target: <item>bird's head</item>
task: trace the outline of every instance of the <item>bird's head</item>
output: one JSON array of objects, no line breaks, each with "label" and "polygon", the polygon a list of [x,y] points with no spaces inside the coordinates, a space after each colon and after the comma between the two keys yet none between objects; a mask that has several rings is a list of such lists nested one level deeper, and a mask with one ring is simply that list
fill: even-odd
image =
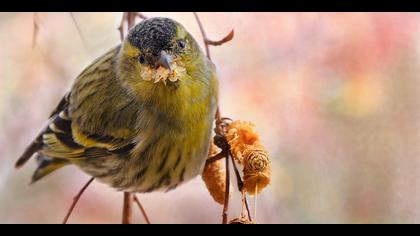
[{"label": "bird's head", "polygon": [[144,81],[149,81],[153,83],[157,83],[161,81],[165,83],[172,82],[176,82],[183,79],[187,73],[188,65],[198,54],[202,53],[194,39],[185,29],[180,23],[168,18],[155,17],[145,20],[138,24],[130,30],[126,38],[123,42],[120,52],[120,72],[132,80],[140,79]]}]

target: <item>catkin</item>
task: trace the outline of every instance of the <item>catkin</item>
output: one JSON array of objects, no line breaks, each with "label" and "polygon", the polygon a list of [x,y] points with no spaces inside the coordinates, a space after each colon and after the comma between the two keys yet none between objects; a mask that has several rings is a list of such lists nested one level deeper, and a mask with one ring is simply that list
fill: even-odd
[{"label": "catkin", "polygon": [[[202,174],[202,178],[208,190],[215,201],[220,204],[224,204],[225,197],[226,183],[226,178],[225,159],[220,159],[209,164],[205,166],[204,170]],[[210,147],[209,154],[209,158],[214,156],[220,152],[219,148],[212,142]]]},{"label": "catkin", "polygon": [[234,121],[229,125],[226,138],[231,147],[231,151],[234,158],[239,164],[243,166],[243,176],[244,188],[247,193],[251,195],[258,194],[270,183],[271,177],[271,164],[269,156],[263,145],[261,144],[259,136],[255,129],[255,125],[249,122],[241,121]]}]

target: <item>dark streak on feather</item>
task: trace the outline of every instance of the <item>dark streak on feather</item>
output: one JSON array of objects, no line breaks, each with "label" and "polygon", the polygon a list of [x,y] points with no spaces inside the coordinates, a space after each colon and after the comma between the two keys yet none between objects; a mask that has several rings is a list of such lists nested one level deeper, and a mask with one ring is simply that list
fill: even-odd
[{"label": "dark streak on feather", "polygon": [[173,167],[174,172],[175,171],[179,164],[181,160],[181,156],[182,157],[180,152],[179,151],[177,159],[174,166]]},{"label": "dark streak on feather", "polygon": [[71,122],[72,121],[63,119],[57,115],[54,119],[53,122],[54,125],[60,130],[66,133],[72,134],[71,133]]},{"label": "dark streak on feather", "polygon": [[129,144],[124,146],[120,148],[114,150],[110,150],[111,153],[118,155],[128,155],[131,151],[136,145],[137,144],[131,143]]},{"label": "dark streak on feather", "polygon": [[162,160],[158,168],[157,172],[160,173],[163,169],[168,159],[168,154],[170,150],[168,146],[167,146],[162,153],[161,158]]},{"label": "dark streak on feather", "polygon": [[70,148],[76,149],[81,148],[83,148],[84,147],[75,142],[71,134],[55,133],[55,135],[60,142],[61,142]]}]

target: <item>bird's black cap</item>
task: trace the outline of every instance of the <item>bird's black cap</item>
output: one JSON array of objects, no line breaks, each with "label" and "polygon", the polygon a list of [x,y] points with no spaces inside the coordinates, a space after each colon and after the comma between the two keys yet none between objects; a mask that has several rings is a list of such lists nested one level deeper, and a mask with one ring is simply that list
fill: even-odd
[{"label": "bird's black cap", "polygon": [[176,34],[176,25],[174,21],[168,18],[154,17],[156,18],[152,18],[144,20],[131,29],[128,35],[128,41],[134,46],[140,49],[142,52],[149,53],[155,56],[159,54],[163,50],[169,49],[172,40]]}]

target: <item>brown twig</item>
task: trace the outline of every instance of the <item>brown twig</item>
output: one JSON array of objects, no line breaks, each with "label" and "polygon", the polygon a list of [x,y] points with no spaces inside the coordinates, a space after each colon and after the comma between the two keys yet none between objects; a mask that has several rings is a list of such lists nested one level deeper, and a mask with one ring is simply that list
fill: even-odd
[{"label": "brown twig", "polygon": [[147,214],[143,206],[137,196],[134,193],[134,200],[138,206],[147,223],[147,224],[151,224],[151,223]]},{"label": "brown twig", "polygon": [[73,199],[73,201],[62,223],[65,224],[67,224],[68,220],[72,213],[80,198],[84,192],[88,187],[94,180],[93,176],[83,187],[79,192]]},{"label": "brown twig", "polygon": [[252,221],[252,218],[249,206],[244,189],[244,184],[242,180],[242,178],[239,172],[239,170],[233,157],[231,153],[230,154],[230,155],[232,163],[234,170],[236,176],[238,189],[241,193],[242,197],[242,206],[243,210],[245,208],[247,215],[249,221]]},{"label": "brown twig", "polygon": [[230,33],[220,40],[214,41],[216,40],[210,40],[207,36],[205,32],[204,28],[198,15],[195,11],[194,13],[194,15],[198,24],[202,35],[205,48],[207,57],[210,59],[211,59],[209,47],[209,45],[215,46],[219,46],[223,44],[232,40],[234,36],[234,32],[232,29]]},{"label": "brown twig", "polygon": [[229,208],[230,192],[230,176],[229,157],[229,153],[228,156],[224,159],[226,160],[225,164],[226,174],[226,182],[225,195],[223,211],[222,218],[222,224],[227,224],[228,222],[228,212]]},{"label": "brown twig", "polygon": [[134,197],[133,193],[125,192],[124,193],[123,211],[122,216],[122,224],[131,224],[132,220],[132,209],[133,195]]},{"label": "brown twig", "polygon": [[220,153],[214,156],[209,158],[206,160],[206,164],[205,164],[206,166],[212,163],[221,159],[226,158],[226,152],[220,152]]},{"label": "brown twig", "polygon": [[[226,164],[226,184],[224,205],[222,214],[223,218],[222,223],[227,225],[228,221],[228,216],[230,193],[230,173],[229,160],[231,155],[230,152],[230,147],[225,138],[225,133],[227,125],[227,121],[232,121],[228,118],[222,118],[221,116],[219,106],[217,109],[215,116],[216,124],[215,131],[216,135],[214,140],[216,145],[222,149],[222,152],[213,157],[209,158],[206,163],[206,165],[223,158],[225,158]],[[230,33],[220,40],[210,40],[207,36],[203,26],[199,17],[197,13],[193,12],[201,32],[204,44],[207,57],[211,60],[210,51],[209,46],[219,46],[223,44],[232,40],[234,36],[234,32],[232,29]],[[238,183],[242,182],[239,172],[236,176],[238,179]],[[235,172],[238,171],[234,162]],[[238,184],[238,188],[241,188]],[[245,198],[246,205],[247,203]]]},{"label": "brown twig", "polygon": [[123,40],[126,33],[125,28],[125,23],[127,26],[127,31],[135,25],[135,22],[136,18],[144,19],[148,19],[147,18],[144,14],[137,12],[124,12],[123,15],[121,22],[118,28],[118,29],[120,33],[120,37],[121,41]]}]

